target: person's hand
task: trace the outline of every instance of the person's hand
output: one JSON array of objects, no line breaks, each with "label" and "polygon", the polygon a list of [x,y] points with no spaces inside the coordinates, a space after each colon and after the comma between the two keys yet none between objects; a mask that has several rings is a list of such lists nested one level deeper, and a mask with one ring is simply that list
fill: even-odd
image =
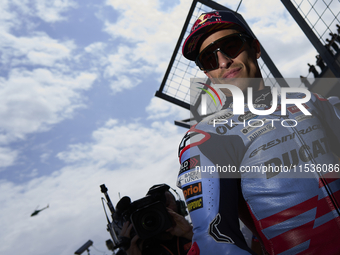
[{"label": "person's hand", "polygon": [[172,218],[174,223],[174,225],[166,231],[175,236],[183,237],[189,240],[191,240],[193,235],[192,227],[186,219],[181,215],[173,211],[172,209],[168,208],[167,207],[168,212]]},{"label": "person's hand", "polygon": [[126,238],[130,240],[130,244],[129,248],[125,249],[127,255],[142,255],[141,251],[138,246],[137,241],[139,240],[139,236],[137,235],[135,235],[131,240],[130,237],[131,230],[133,226],[130,222],[126,221],[127,222],[124,222],[120,236],[122,238]]}]

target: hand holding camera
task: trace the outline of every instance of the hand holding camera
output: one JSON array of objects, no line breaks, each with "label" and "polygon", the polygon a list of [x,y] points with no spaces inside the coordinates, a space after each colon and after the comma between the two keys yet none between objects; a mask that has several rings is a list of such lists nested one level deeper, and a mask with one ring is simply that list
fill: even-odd
[{"label": "hand holding camera", "polygon": [[120,235],[120,236],[123,240],[125,238],[129,240],[129,244],[128,248],[125,249],[126,254],[129,255],[142,255],[141,251],[142,249],[143,241],[139,241],[140,239],[138,235],[134,235],[133,238],[130,238],[131,231],[133,227],[133,225],[128,221],[126,221],[123,225]]},{"label": "hand holding camera", "polygon": [[[155,185],[150,188],[146,196],[133,202],[129,197],[123,197],[117,204],[115,209],[112,205],[108,205],[112,213],[112,222],[108,224],[108,229],[114,241],[114,245],[115,249],[120,248],[124,250],[127,255],[141,255],[144,249],[153,249],[154,240],[159,244],[170,241],[171,242],[177,238],[185,238],[184,244],[190,242],[192,237],[192,227],[183,216],[187,215],[185,203],[181,200],[176,200],[173,194],[169,191],[170,187],[164,183],[160,185]],[[102,191],[105,195],[108,201],[110,201],[107,193],[107,189],[102,187]],[[164,247],[164,245],[159,245],[159,247]]]},{"label": "hand holding camera", "polygon": [[187,239],[191,240],[193,235],[192,229],[192,225],[181,215],[169,208],[167,208],[167,210],[171,217],[174,223],[174,224],[170,229],[166,230],[168,232],[174,236],[178,236],[183,237]]}]

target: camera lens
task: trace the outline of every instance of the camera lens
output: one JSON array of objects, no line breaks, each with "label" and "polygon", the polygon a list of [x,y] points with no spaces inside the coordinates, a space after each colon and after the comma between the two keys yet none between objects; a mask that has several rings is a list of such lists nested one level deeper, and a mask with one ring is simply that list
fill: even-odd
[{"label": "camera lens", "polygon": [[161,221],[162,221],[160,216],[159,213],[155,212],[149,212],[145,214],[144,214],[141,222],[144,229],[148,231],[156,231],[161,225]]},{"label": "camera lens", "polygon": [[136,232],[141,239],[146,239],[155,236],[171,227],[171,220],[165,206],[162,202],[158,201],[151,204],[149,204],[134,211],[131,215],[131,221],[133,225]]}]

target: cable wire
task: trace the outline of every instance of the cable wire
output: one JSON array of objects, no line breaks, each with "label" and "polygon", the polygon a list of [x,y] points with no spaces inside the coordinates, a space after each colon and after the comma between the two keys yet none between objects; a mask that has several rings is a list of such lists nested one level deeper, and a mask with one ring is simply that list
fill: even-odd
[{"label": "cable wire", "polygon": [[92,243],[92,246],[95,250],[104,254],[106,254],[106,252],[98,250]]}]

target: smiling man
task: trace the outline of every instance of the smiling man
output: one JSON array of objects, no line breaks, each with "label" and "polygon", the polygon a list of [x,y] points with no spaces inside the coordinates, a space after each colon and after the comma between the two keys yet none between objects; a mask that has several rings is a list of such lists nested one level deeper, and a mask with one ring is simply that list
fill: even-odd
[{"label": "smiling man", "polygon": [[[248,105],[244,104],[245,114],[241,115],[233,114],[233,98],[229,89],[221,89],[226,96],[226,101],[221,111],[208,116],[197,124],[191,127],[182,140],[179,149],[179,155],[181,166],[178,176],[178,186],[189,196],[185,196],[193,226],[193,244],[189,254],[257,254],[248,247],[240,230],[239,219],[249,228],[261,243],[264,254],[340,254],[340,243],[336,241],[340,235],[340,181],[339,177],[340,135],[340,111],[336,108],[340,103],[337,98],[333,98],[332,103],[319,95],[313,95],[305,106],[312,115],[306,115],[294,105],[287,107],[286,115],[280,116],[281,97],[278,98],[278,106],[273,114],[258,116],[250,111]],[[273,103],[273,97],[269,87],[265,87],[257,60],[261,55],[260,44],[242,21],[229,11],[217,11],[202,14],[194,24],[190,34],[183,45],[183,55],[194,62],[216,84],[233,84],[246,93],[249,86],[253,88],[253,101],[255,109],[264,110],[270,108]],[[302,99],[306,94],[298,93],[291,93],[286,96],[292,99]],[[218,126],[215,120],[224,120]],[[234,126],[229,124],[234,121]]]}]

